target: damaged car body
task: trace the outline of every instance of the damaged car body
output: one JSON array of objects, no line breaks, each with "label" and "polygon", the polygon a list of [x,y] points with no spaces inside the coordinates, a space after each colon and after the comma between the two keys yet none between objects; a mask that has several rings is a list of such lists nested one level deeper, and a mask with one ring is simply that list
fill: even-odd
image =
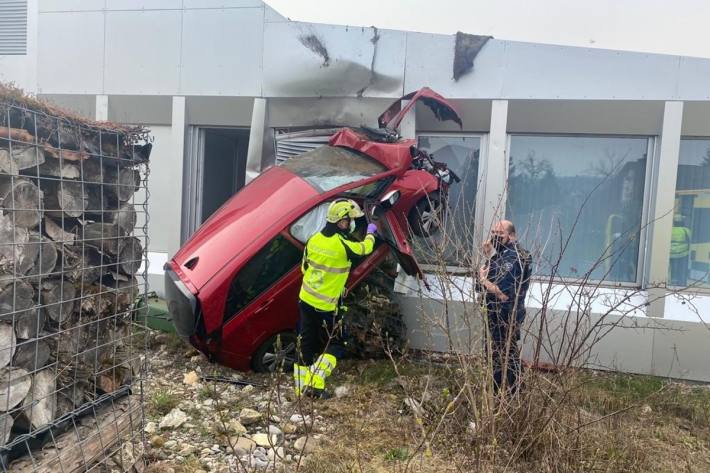
[{"label": "damaged car body", "polygon": [[[380,128],[343,128],[331,137],[328,144],[289,159],[282,165],[268,168],[229,200],[207,220],[166,265],[166,296],[177,332],[213,361],[240,370],[269,371],[295,347],[295,332],[299,316],[297,304],[302,275],[300,266],[304,246],[310,236],[322,229],[328,204],[340,196],[355,199],[363,208],[367,215],[358,221],[355,234],[363,234],[368,220],[378,222],[379,236],[373,253],[354,262],[347,284],[348,291],[359,283],[392,252],[406,274],[422,277],[421,272],[413,256],[409,241],[410,232],[426,238],[438,231],[434,213],[445,209],[448,185],[459,178],[445,166],[415,147],[414,139],[402,139],[397,132],[400,122],[418,101],[429,107],[439,119],[462,123],[458,113],[445,99],[430,89],[424,88],[395,101],[379,118]],[[282,345],[280,353],[275,346],[277,339]],[[401,100],[410,100],[403,109]]]}]

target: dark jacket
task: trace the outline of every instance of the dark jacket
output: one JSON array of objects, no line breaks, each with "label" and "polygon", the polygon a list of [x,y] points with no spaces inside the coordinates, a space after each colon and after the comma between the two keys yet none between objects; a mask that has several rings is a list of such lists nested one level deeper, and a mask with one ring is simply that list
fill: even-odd
[{"label": "dark jacket", "polygon": [[492,256],[489,262],[488,280],[497,286],[509,299],[505,302],[498,300],[494,294],[486,293],[485,299],[489,314],[494,322],[503,323],[509,323],[513,315],[518,323],[522,323],[525,316],[525,298],[529,286],[531,274],[531,255],[516,242],[508,245]]}]

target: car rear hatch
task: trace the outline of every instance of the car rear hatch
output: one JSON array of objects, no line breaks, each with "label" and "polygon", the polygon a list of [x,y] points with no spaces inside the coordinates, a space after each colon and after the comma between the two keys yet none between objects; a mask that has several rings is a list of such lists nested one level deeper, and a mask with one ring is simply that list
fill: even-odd
[{"label": "car rear hatch", "polygon": [[198,291],[212,278],[216,276],[230,261],[239,256],[248,257],[259,248],[251,248],[264,238],[265,243],[272,234],[279,232],[293,212],[297,211],[309,200],[318,196],[318,192],[304,180],[283,168],[275,167],[266,171],[228,201],[208,219],[174,256],[173,261],[185,277],[180,278],[187,281]]}]

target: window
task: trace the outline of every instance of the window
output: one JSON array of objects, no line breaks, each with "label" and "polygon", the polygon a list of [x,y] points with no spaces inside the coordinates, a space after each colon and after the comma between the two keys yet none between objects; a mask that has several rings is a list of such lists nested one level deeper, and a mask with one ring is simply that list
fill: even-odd
[{"label": "window", "polygon": [[374,176],[387,170],[383,165],[368,157],[343,148],[328,146],[324,146],[287,160],[282,166],[303,178],[322,193],[327,192],[341,186]]},{"label": "window", "polygon": [[[416,256],[424,262],[433,258],[432,249],[437,254],[442,254],[448,263],[454,265],[458,264],[466,258],[466,254],[472,250],[475,207],[479,176],[480,138],[471,136],[443,135],[436,136],[428,135],[420,135],[418,139],[418,147],[432,154],[434,161],[445,162],[462,180],[458,183],[452,182],[450,187],[447,217],[445,221],[445,227],[432,237],[427,239],[417,238],[414,243]],[[436,248],[436,245],[443,245],[443,248]]]},{"label": "window", "polygon": [[669,274],[669,284],[682,287],[693,285],[708,285],[710,281],[708,273],[710,268],[710,139],[681,139],[676,183],[675,200],[671,240]]},{"label": "window", "polygon": [[280,234],[268,243],[241,269],[232,281],[227,299],[225,313],[225,321],[237,314],[257,297],[290,271],[300,264],[303,252]]},{"label": "window", "polygon": [[0,55],[26,55],[27,33],[27,10],[28,8],[26,0],[0,0]]},{"label": "window", "polygon": [[513,136],[511,140],[508,185],[507,216],[516,225],[519,241],[535,255],[536,273],[571,278],[585,278],[621,282],[636,282],[638,278],[638,256],[649,140],[645,138],[615,137]]}]

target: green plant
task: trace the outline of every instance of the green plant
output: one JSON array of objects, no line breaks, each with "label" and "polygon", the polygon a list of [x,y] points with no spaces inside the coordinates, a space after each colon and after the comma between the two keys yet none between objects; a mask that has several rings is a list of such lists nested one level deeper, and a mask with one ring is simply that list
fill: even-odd
[{"label": "green plant", "polygon": [[150,404],[151,412],[160,415],[164,415],[168,413],[179,404],[179,399],[177,395],[169,391],[160,390],[153,393],[150,397]]}]

